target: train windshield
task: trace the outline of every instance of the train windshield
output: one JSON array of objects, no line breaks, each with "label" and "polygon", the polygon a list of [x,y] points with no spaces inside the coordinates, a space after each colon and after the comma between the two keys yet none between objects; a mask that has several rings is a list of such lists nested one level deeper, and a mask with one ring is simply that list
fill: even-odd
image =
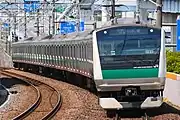
[{"label": "train windshield", "polygon": [[160,48],[161,42],[161,33],[160,29],[151,28],[143,27],[131,27],[127,26],[129,27],[120,27],[108,29],[101,31],[97,33],[97,39],[98,47],[100,58],[101,65],[103,69],[108,69],[131,68],[138,67],[153,66],[151,67],[158,65],[159,61]]}]

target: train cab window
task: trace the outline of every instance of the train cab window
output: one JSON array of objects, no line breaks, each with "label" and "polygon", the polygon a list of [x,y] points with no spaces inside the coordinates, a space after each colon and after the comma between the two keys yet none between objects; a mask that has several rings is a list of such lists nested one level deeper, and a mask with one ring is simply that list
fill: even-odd
[{"label": "train cab window", "polygon": [[123,69],[128,68],[139,67],[149,65],[149,62],[152,62],[152,66],[159,62],[158,61],[158,60],[160,52],[161,30],[160,29],[154,28],[153,29],[154,29],[153,34],[150,30],[151,28],[147,27],[135,26],[130,26],[126,27],[117,27],[104,30],[97,32],[97,39],[99,56],[102,69]]}]

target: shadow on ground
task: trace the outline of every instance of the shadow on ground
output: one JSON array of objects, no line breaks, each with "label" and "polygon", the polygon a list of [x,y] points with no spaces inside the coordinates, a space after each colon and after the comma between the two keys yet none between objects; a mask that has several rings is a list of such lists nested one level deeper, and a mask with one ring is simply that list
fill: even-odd
[{"label": "shadow on ground", "polygon": [[153,117],[160,115],[167,114],[171,114],[180,115],[180,111],[177,109],[176,109],[173,107],[165,103],[164,102],[160,108],[155,108],[143,110],[138,109],[124,110],[119,111],[119,116],[121,116],[121,118],[140,118],[145,115],[146,112],[148,116]]}]

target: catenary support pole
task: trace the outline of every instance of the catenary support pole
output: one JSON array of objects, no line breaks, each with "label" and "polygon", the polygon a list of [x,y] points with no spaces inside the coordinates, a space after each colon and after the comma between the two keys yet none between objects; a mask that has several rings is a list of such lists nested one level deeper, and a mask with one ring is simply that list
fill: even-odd
[{"label": "catenary support pole", "polygon": [[53,36],[55,33],[55,0],[53,0],[53,6],[52,19],[52,27],[53,31],[52,29],[53,32]]},{"label": "catenary support pole", "polygon": [[156,22],[156,26],[158,27],[162,27],[162,0],[156,0],[157,6],[157,15],[156,19],[157,17]]}]

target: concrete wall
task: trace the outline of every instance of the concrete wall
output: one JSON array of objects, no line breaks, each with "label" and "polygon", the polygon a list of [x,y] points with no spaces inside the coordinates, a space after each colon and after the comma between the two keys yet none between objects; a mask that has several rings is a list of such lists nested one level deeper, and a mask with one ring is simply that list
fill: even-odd
[{"label": "concrete wall", "polygon": [[12,57],[10,56],[6,53],[4,48],[0,45],[0,67],[11,68],[13,68],[13,64]]},{"label": "concrete wall", "polygon": [[180,109],[180,75],[173,73],[169,73],[169,71],[166,75],[167,79],[166,80],[164,94],[165,101],[168,102],[172,103],[174,107],[177,107],[175,108]]}]

